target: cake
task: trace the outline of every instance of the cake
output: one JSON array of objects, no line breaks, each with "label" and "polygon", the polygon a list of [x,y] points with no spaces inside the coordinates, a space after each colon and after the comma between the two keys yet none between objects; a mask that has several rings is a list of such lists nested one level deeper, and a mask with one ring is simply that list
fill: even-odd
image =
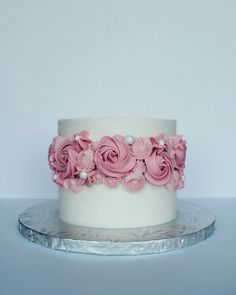
[{"label": "cake", "polygon": [[184,188],[184,173],[186,153],[186,142],[181,135],[176,134],[176,120],[140,118],[84,118],[82,119],[58,119],[58,136],[54,137],[49,147],[48,156],[49,165],[52,172],[52,178],[58,187],[59,202],[58,209],[60,219],[64,222],[81,226],[100,228],[129,228],[153,226],[169,222],[176,218],[176,190]]}]

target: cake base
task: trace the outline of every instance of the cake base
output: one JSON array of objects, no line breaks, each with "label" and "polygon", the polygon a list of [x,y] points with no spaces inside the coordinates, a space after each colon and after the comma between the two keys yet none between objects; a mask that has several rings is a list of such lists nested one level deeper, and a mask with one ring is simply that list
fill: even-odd
[{"label": "cake base", "polygon": [[52,249],[70,252],[109,255],[130,255],[151,254],[180,249],[195,244],[204,240],[211,236],[214,231],[215,225],[215,220],[211,213],[206,209],[196,204],[183,200],[177,200],[177,218],[171,222],[156,226],[127,229],[106,229],[92,228],[68,224],[60,220],[58,214],[58,201],[49,201],[30,207],[20,214],[18,220],[20,233],[26,238],[32,242]]}]

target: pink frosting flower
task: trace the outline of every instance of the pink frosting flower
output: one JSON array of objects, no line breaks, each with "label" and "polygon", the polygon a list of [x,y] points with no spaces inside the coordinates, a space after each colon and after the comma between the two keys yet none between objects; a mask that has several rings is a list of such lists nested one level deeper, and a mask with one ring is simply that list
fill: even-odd
[{"label": "pink frosting flower", "polygon": [[94,155],[92,150],[88,149],[89,150],[84,150],[79,153],[77,157],[76,166],[77,164],[77,170],[80,171],[84,171],[89,172],[95,168]]},{"label": "pink frosting flower", "polygon": [[164,155],[159,155],[159,150],[154,148],[152,153],[146,160],[145,158],[146,167],[145,176],[147,180],[151,183],[155,185],[164,185],[168,183],[170,179],[172,172],[173,168],[172,165],[171,160],[168,156]]},{"label": "pink frosting flower", "polygon": [[145,172],[146,168],[145,164],[141,160],[137,160],[135,165],[133,169],[123,180],[123,184],[124,188],[128,191],[139,191],[144,187],[145,183],[145,178],[143,174]]},{"label": "pink frosting flower", "polygon": [[177,170],[173,170],[173,171],[168,183],[164,186],[168,189],[171,190],[176,189],[179,183],[180,177],[180,175],[178,171]]},{"label": "pink frosting flower", "polygon": [[132,150],[132,154],[136,157],[134,158],[141,159],[146,159],[151,153],[152,149],[152,145],[149,139],[140,137],[138,138],[136,138],[131,148]]},{"label": "pink frosting flower", "polygon": [[106,179],[106,177],[101,171],[97,170],[95,170],[95,172],[92,178],[92,182],[95,184],[98,184],[105,183]]},{"label": "pink frosting flower", "polygon": [[78,172],[77,168],[81,161],[82,155],[78,157],[80,152],[88,149],[91,142],[89,138],[89,134],[85,129],[78,134],[73,134],[69,135],[65,138],[58,136],[54,138],[52,143],[49,147],[48,156],[49,165],[51,169],[59,175],[61,179],[74,178]]},{"label": "pink frosting flower", "polygon": [[146,167],[145,163],[141,160],[137,160],[133,169],[133,172],[139,173],[140,175],[144,173],[146,169]]},{"label": "pink frosting flower", "polygon": [[139,191],[144,187],[145,183],[145,178],[142,173],[141,175],[134,172],[133,172],[124,178],[123,183],[124,188],[128,191],[134,192],[135,191]]},{"label": "pink frosting flower", "polygon": [[55,138],[54,146],[50,149],[55,151],[54,152],[54,160],[50,163],[53,168],[61,177],[63,179],[70,177],[73,177],[76,173],[76,161],[78,153],[76,149],[76,147],[73,141],[72,141],[59,136]]},{"label": "pink frosting flower", "polygon": [[102,183],[106,185],[106,186],[110,188],[114,188],[118,186],[121,182],[122,178],[118,177],[113,177],[107,176],[100,171],[101,170],[96,170],[93,176],[92,181],[93,184],[102,184]]},{"label": "pink frosting flower", "polygon": [[169,137],[162,133],[161,134],[155,137],[151,137],[150,140],[152,144],[153,148],[155,148],[156,151],[158,155],[168,154],[170,157],[169,142]]},{"label": "pink frosting flower", "polygon": [[64,180],[63,184],[64,188],[72,191],[75,193],[78,193],[81,189],[84,183],[85,182],[81,179],[76,178],[72,179],[70,178],[68,178]]},{"label": "pink frosting flower", "polygon": [[103,137],[99,142],[95,154],[95,161],[98,167],[105,175],[113,177],[121,177],[127,175],[130,170],[134,167],[135,163],[135,159],[131,153],[130,147],[126,142],[123,136],[119,135],[113,136],[115,137],[107,136]]},{"label": "pink frosting flower", "polygon": [[109,176],[105,178],[105,182],[104,182],[107,187],[112,188],[116,188],[121,182],[121,178],[115,177],[111,177]]},{"label": "pink frosting flower", "polygon": [[78,133],[73,134],[69,134],[67,137],[68,140],[74,141],[75,146],[77,151],[79,152],[83,150],[85,150],[89,148],[89,146],[92,142],[89,138],[89,132],[86,130],[84,130]]},{"label": "pink frosting flower", "polygon": [[187,150],[186,141],[182,139],[182,137],[181,135],[171,136],[171,147],[173,152],[176,165],[177,168],[182,169],[185,167],[186,151]]}]

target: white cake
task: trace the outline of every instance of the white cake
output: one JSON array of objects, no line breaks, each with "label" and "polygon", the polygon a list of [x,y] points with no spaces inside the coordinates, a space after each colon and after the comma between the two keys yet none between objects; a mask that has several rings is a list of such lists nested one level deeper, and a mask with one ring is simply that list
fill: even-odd
[{"label": "white cake", "polygon": [[[156,225],[168,222],[172,220],[176,217],[176,190],[169,190],[163,186],[156,186],[146,181],[143,189],[135,193],[125,190],[121,186],[111,189],[102,184],[89,187],[85,185],[78,193],[68,190],[61,186],[59,188],[59,215],[62,220],[68,223],[90,227],[107,228],[128,228],[150,226]],[[58,135],[65,137],[69,134],[79,132],[82,130],[88,130],[92,140],[97,141],[104,136],[113,136],[117,134],[148,137],[162,133],[172,136],[176,134],[176,120],[133,118],[89,118],[87,119],[62,119],[58,121]]]}]

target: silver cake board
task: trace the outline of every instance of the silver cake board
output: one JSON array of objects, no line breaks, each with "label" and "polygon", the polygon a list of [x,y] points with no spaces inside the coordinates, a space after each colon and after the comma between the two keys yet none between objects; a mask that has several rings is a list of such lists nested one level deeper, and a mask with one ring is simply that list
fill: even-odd
[{"label": "silver cake board", "polygon": [[103,229],[72,225],[61,221],[58,215],[58,201],[48,201],[41,204],[35,205],[27,209],[19,215],[18,221],[20,233],[28,240],[35,243],[52,249],[70,252],[94,254],[107,255],[130,255],[151,254],[180,249],[189,246],[193,245],[206,239],[211,236],[215,228],[215,220],[213,215],[205,208],[193,203],[183,200],[178,200],[177,205],[177,218],[171,222],[156,226],[144,227],[128,229]]}]

